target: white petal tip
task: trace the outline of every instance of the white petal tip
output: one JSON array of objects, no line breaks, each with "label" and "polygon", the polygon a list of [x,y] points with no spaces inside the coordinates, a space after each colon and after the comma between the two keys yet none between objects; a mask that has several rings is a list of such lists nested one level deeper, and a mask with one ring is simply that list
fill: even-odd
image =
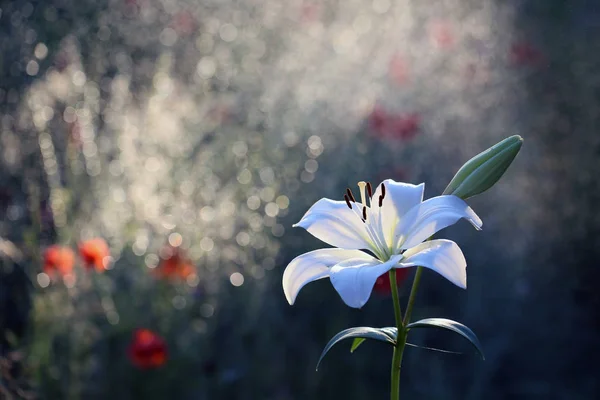
[{"label": "white petal tip", "polygon": [[293,295],[293,293],[289,293],[288,291],[284,289],[284,295],[289,305],[294,305],[296,298],[298,293],[295,294],[297,295]]},{"label": "white petal tip", "polygon": [[475,217],[468,218],[468,219],[471,224],[477,231],[481,231],[482,230],[483,222],[479,217],[475,216]]},{"label": "white petal tip", "polygon": [[346,303],[344,300],[344,304],[345,304],[351,308],[358,309],[362,309],[362,307],[367,303],[357,304],[352,304]]},{"label": "white petal tip", "polygon": [[307,220],[304,218],[303,219],[296,223],[291,226],[294,228],[298,227],[306,229],[310,226],[310,223],[307,223]]}]

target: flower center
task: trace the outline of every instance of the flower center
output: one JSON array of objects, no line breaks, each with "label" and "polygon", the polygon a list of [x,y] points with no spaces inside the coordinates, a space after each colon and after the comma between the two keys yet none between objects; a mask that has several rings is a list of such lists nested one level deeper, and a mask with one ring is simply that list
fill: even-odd
[{"label": "flower center", "polygon": [[[372,186],[370,182],[360,181],[358,184],[361,198],[362,210],[362,219],[365,223],[367,219],[367,207],[373,207],[373,193]],[[350,188],[347,188],[344,197],[348,208],[353,209],[352,204],[357,202]],[[379,207],[381,208],[386,194],[385,186],[382,182],[381,187],[381,194],[379,195],[378,202]],[[367,197],[369,200],[369,206],[367,206]]]},{"label": "flower center", "polygon": [[[352,203],[357,203],[351,189],[347,188],[344,195],[344,199],[347,205],[362,221],[365,225],[373,247],[372,249],[376,254],[379,259],[383,260],[389,258],[390,252],[383,235],[381,210],[373,211],[373,190],[370,182],[361,181],[357,184],[359,188],[362,208],[358,204],[355,208]],[[383,183],[381,185],[381,193],[378,200],[380,210],[385,196],[385,187]]]},{"label": "flower center", "polygon": [[[359,181],[358,184],[360,190],[361,200],[363,207],[367,207],[365,195],[365,190],[367,186],[367,183],[363,181]],[[369,186],[370,188],[370,183]]]},{"label": "flower center", "polygon": [[[361,180],[358,184],[361,198],[362,210],[361,220],[366,224],[368,214],[367,213],[367,209],[366,192],[367,192],[369,200],[370,205],[372,205],[372,187],[370,183],[362,181]],[[356,200],[350,188],[347,188],[344,197],[346,203],[350,209],[354,210],[351,203],[356,203]]]}]

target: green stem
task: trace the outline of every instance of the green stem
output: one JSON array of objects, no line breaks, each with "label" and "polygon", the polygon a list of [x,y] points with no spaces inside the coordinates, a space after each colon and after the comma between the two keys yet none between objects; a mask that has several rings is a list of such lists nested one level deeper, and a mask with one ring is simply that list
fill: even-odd
[{"label": "green stem", "polygon": [[403,325],[396,278],[396,270],[392,268],[389,272],[389,276],[392,294],[396,324],[398,331],[398,335],[396,344],[394,348],[391,371],[391,400],[399,400],[400,376],[400,370],[405,340],[405,339],[400,340],[404,335]]},{"label": "green stem", "polygon": [[389,273],[391,287],[394,304],[394,309],[398,333],[396,343],[393,354],[391,377],[391,400],[399,400],[400,396],[400,380],[401,364],[406,343],[408,331],[405,328],[409,323],[423,269],[423,267],[418,267],[414,278],[405,315],[403,321],[402,319],[397,286],[396,281],[396,272],[393,268]]},{"label": "green stem", "polygon": [[400,328],[402,324],[401,306],[399,300],[399,295],[397,283],[396,278],[396,271],[393,267],[389,272],[389,276],[394,306],[395,319],[397,327]]},{"label": "green stem", "polygon": [[419,266],[416,271],[408,302],[405,317],[404,315],[403,326],[408,325],[412,312],[416,297],[416,295],[421,278],[421,277],[423,271],[423,267]]}]

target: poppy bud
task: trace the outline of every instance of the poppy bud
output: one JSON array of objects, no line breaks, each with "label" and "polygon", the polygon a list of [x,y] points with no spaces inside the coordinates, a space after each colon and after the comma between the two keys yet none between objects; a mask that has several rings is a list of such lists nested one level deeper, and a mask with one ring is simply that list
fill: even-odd
[{"label": "poppy bud", "polygon": [[514,135],[500,142],[472,158],[461,167],[442,194],[447,195],[454,195],[463,199],[463,200],[481,193],[489,189],[499,180],[518,154],[524,140],[518,135]]}]

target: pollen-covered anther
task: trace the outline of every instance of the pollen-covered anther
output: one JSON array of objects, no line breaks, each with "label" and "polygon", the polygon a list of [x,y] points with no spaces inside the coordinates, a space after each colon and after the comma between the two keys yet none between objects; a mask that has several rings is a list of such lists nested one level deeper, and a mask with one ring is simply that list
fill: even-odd
[{"label": "pollen-covered anther", "polygon": [[372,186],[370,182],[367,182],[367,187],[366,185],[367,191],[367,195],[368,193],[369,200],[371,200],[373,196]]},{"label": "pollen-covered anther", "polygon": [[382,182],[381,187],[381,193],[378,200],[379,206],[380,207],[382,207],[384,196],[385,198],[385,186]]},{"label": "pollen-covered anther", "polygon": [[356,201],[350,188],[347,188],[346,191],[346,193],[350,201],[351,200],[352,202],[356,202]]},{"label": "pollen-covered anther", "polygon": [[344,199],[346,202],[347,206],[351,209],[352,209],[352,205],[351,205],[349,196],[346,194],[344,194]]},{"label": "pollen-covered anther", "polygon": [[363,218],[363,222],[366,222],[367,218],[367,207],[365,206],[363,206],[362,214]]}]

